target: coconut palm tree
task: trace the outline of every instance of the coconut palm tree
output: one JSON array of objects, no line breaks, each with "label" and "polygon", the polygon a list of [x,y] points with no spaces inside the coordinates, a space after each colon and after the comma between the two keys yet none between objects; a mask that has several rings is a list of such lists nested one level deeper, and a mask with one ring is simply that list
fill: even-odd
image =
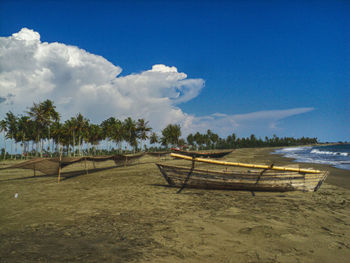
[{"label": "coconut palm tree", "polygon": [[153,132],[150,137],[149,140],[150,138],[150,144],[152,145],[159,142],[159,138],[157,134],[154,132]]},{"label": "coconut palm tree", "polygon": [[205,142],[205,140],[204,135],[198,132],[197,131],[194,135],[194,140],[199,148],[200,150],[202,147],[202,146]]},{"label": "coconut palm tree", "polygon": [[107,150],[110,150],[110,143],[112,140],[113,135],[113,131],[117,121],[114,117],[111,117],[106,120],[104,120],[101,124],[101,126],[104,138],[107,142]]},{"label": "coconut palm tree", "polygon": [[52,156],[51,152],[51,148],[50,141],[52,139],[51,136],[51,129],[52,123],[59,121],[60,117],[59,113],[55,110],[57,108],[54,105],[53,101],[47,99],[47,100],[39,104],[42,108],[45,116],[45,123],[47,127],[48,131],[48,136],[47,136],[49,144],[49,151],[51,156]]},{"label": "coconut palm tree", "polygon": [[30,123],[31,121],[29,116],[22,116],[18,118],[18,129],[15,138],[16,142],[20,142],[21,144],[21,158],[23,159],[25,152],[26,152],[27,144],[29,141],[30,127]]},{"label": "coconut palm tree", "polygon": [[[73,156],[75,156],[76,134],[76,126],[77,128],[76,120],[73,116],[71,119],[65,121],[63,129],[64,129],[65,133],[65,140],[67,147],[67,155],[71,157],[70,146],[72,143],[73,151]],[[72,140],[70,139],[71,137],[72,139]]]},{"label": "coconut palm tree", "polygon": [[47,121],[47,116],[45,112],[45,110],[42,104],[40,103],[33,103],[33,106],[27,112],[27,113],[34,122],[35,123],[36,137],[36,141],[37,145],[36,150],[36,155],[38,155],[38,150],[40,144],[40,155],[42,158],[42,154],[43,144],[42,140],[45,134],[45,132]]},{"label": "coconut palm tree", "polygon": [[145,119],[138,119],[136,126],[137,133],[137,137],[140,139],[141,143],[140,142],[141,147],[140,147],[142,151],[143,145],[143,141],[144,141],[149,138],[148,135],[148,133],[153,129],[147,125],[150,122],[143,120]]},{"label": "coconut palm tree", "polygon": [[6,156],[6,137],[8,129],[7,128],[7,124],[6,120],[1,120],[0,123],[0,132],[3,132],[3,136],[4,148],[4,153],[3,160],[5,160]]},{"label": "coconut palm tree", "polygon": [[181,136],[181,130],[180,125],[176,124],[169,124],[169,125],[165,127],[162,131],[163,138],[162,136],[161,140],[162,144],[168,147],[168,144],[170,144],[173,146],[178,145],[179,141],[179,137]]},{"label": "coconut palm tree", "polygon": [[85,134],[86,133],[89,126],[89,120],[84,117],[80,112],[76,117],[76,130],[78,137],[78,148],[79,156],[81,156],[81,145],[83,142],[82,140]]},{"label": "coconut palm tree", "polygon": [[[57,152],[61,152],[65,141],[64,139],[65,137],[65,133],[67,133],[64,128],[64,125],[58,121],[57,121],[53,123],[51,127],[51,134],[53,141],[56,145],[56,150]],[[60,150],[59,148],[60,146]]]},{"label": "coconut palm tree", "polygon": [[194,137],[192,133],[191,133],[187,136],[186,140],[187,138],[187,143],[192,146],[194,146],[195,142],[194,144]]},{"label": "coconut palm tree", "polygon": [[216,148],[217,143],[219,139],[219,135],[210,131],[209,129],[207,132],[207,133],[211,142],[212,148]]},{"label": "coconut palm tree", "polygon": [[7,126],[7,130],[8,130],[7,134],[7,138],[11,140],[11,159],[13,159],[13,143],[15,136],[17,132],[17,117],[10,111],[6,113],[6,117],[5,119]]},{"label": "coconut palm tree", "polygon": [[127,143],[129,143],[130,146],[133,147],[134,153],[137,147],[137,136],[136,125],[135,121],[128,117],[128,118],[124,120],[123,124],[125,133],[125,137],[124,138]]},{"label": "coconut palm tree", "polygon": [[103,138],[102,130],[100,126],[96,124],[90,124],[88,130],[89,130],[87,138],[87,142],[88,142],[92,145],[93,149],[93,155],[96,155],[96,147]]},{"label": "coconut palm tree", "polygon": [[124,139],[125,132],[123,124],[120,120],[117,119],[113,126],[112,137],[113,141],[118,145],[118,150],[120,153],[121,149],[121,144]]}]

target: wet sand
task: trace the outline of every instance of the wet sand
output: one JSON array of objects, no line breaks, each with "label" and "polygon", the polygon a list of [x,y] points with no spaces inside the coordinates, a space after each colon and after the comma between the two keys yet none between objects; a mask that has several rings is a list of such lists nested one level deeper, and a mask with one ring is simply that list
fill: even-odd
[{"label": "wet sand", "polygon": [[[57,177],[43,176],[32,177],[33,172],[29,170],[0,170],[0,262],[264,262],[348,262],[350,255],[350,172],[322,165],[310,164],[300,164],[304,168],[329,169],[330,175],[318,191],[310,193],[298,192],[275,193],[255,192],[255,197],[249,191],[222,191],[216,190],[184,189],[181,194],[176,194],[177,189],[169,187],[154,164],[150,163],[158,158],[143,157],[138,165],[115,168],[113,162],[97,163],[95,171],[89,163],[89,174],[84,173],[84,164],[76,164],[63,170],[64,180],[57,185]],[[239,149],[224,158],[225,160],[276,165],[290,164],[291,160],[280,156],[269,154],[271,148]],[[171,163],[187,163],[180,160],[166,160]]]}]

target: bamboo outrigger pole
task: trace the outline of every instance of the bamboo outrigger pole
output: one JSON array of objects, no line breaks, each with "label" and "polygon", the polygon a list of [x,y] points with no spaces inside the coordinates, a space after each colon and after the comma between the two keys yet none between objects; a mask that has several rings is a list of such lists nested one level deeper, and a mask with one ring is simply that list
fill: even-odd
[{"label": "bamboo outrigger pole", "polygon": [[[203,162],[207,163],[223,165],[232,166],[236,166],[250,168],[266,169],[269,170],[269,169],[273,170],[286,171],[304,173],[318,174],[322,172],[318,170],[305,169],[293,168],[277,166],[261,165],[248,164],[244,163],[232,162],[221,161],[203,158],[194,158],[194,161]],[[180,158],[193,161],[193,158],[189,156],[174,153],[170,153],[172,157]]]}]

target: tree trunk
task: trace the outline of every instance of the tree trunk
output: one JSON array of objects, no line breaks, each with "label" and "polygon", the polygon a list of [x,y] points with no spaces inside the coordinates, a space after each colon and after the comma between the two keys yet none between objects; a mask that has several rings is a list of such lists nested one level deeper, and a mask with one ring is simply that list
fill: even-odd
[{"label": "tree trunk", "polygon": [[11,134],[11,159],[13,159],[13,138]]},{"label": "tree trunk", "polygon": [[21,147],[21,159],[23,159],[24,155],[24,142],[22,142]]},{"label": "tree trunk", "polygon": [[16,160],[17,154],[17,142],[15,142],[15,155],[14,160]]},{"label": "tree trunk", "polygon": [[42,159],[43,155],[43,139],[41,139],[40,142],[40,156]]},{"label": "tree trunk", "polygon": [[6,137],[4,133],[4,155],[3,160],[7,159],[6,158]]},{"label": "tree trunk", "polygon": [[39,156],[39,142],[40,138],[39,140],[39,134],[37,135],[36,146],[36,154],[35,155],[36,157]]},{"label": "tree trunk", "polygon": [[52,156],[51,150],[50,139],[51,141],[50,134],[50,123],[48,126],[48,146],[49,146],[48,150],[49,152],[51,158]]},{"label": "tree trunk", "polygon": [[73,131],[73,155],[75,158],[75,131]]},{"label": "tree trunk", "polygon": [[70,139],[68,142],[68,145],[66,145],[67,149],[67,154],[70,158],[71,157],[70,146]]},{"label": "tree trunk", "polygon": [[81,156],[81,135],[79,135],[78,138],[78,148],[79,156]]}]

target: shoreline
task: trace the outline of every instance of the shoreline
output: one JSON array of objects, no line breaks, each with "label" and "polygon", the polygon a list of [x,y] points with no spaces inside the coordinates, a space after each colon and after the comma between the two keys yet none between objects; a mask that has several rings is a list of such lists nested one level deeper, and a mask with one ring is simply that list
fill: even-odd
[{"label": "shoreline", "polygon": [[[277,153],[272,153],[276,150],[286,148],[288,147],[277,147],[279,148],[270,149],[268,150],[268,154],[273,157],[274,155],[278,156],[281,160],[291,162],[294,164],[298,164],[303,167],[307,168],[307,166],[311,166],[316,169],[321,170],[328,170],[330,173],[328,177],[326,178],[325,183],[328,183],[336,186],[345,188],[350,190],[350,170],[338,168],[333,166],[329,164],[309,163],[303,162],[295,162],[296,159],[288,157],[283,156],[283,154]],[[299,146],[302,147],[308,147],[306,146]],[[318,143],[317,146],[319,146]]]}]

